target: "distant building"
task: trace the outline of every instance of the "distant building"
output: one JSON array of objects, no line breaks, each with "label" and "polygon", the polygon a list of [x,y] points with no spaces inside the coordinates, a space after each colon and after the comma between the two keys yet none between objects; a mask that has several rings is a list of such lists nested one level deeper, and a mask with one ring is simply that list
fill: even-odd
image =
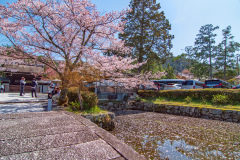
[{"label": "distant building", "polygon": [[[1,77],[1,79],[5,79],[4,80],[5,91],[16,92],[18,92],[20,89],[19,84],[20,86],[20,83],[21,77],[25,77],[26,83],[25,91],[30,91],[31,89],[31,83],[33,78],[36,78],[37,82],[39,80],[41,80],[41,76],[44,71],[44,66],[42,65],[23,65],[9,64],[5,64],[4,67],[5,68],[2,72],[5,74],[5,77]],[[38,87],[38,91],[40,91],[40,87]]]}]

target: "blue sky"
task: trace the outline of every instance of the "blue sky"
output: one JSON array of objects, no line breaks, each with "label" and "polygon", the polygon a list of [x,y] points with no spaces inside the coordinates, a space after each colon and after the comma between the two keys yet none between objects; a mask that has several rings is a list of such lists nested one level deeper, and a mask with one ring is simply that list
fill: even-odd
[{"label": "blue sky", "polygon": [[[199,32],[200,27],[207,24],[213,24],[213,26],[217,26],[221,27],[215,32],[217,34],[216,43],[221,42],[222,38],[222,29],[225,29],[229,24],[232,28],[232,34],[235,38],[234,39],[235,41],[240,43],[240,0],[157,0],[157,3],[160,3],[161,7],[160,11],[164,11],[166,18],[170,21],[172,28],[171,32],[175,37],[173,41],[172,40],[173,46],[172,51],[174,56],[179,55],[184,52],[184,48],[187,46],[193,46],[196,36]],[[90,0],[96,5],[98,10],[105,13],[111,11],[119,11],[128,7],[130,0]],[[0,0],[0,4],[4,5],[8,2],[11,3],[18,0]],[[0,37],[0,43],[4,43],[5,40]]]}]

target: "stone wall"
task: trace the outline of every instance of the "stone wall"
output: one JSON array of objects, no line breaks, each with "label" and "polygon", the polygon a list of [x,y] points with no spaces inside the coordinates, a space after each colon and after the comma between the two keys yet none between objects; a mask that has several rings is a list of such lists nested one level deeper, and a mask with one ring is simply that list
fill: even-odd
[{"label": "stone wall", "polygon": [[100,127],[108,131],[110,131],[114,130],[115,126],[113,121],[111,120],[115,118],[115,114],[111,112],[109,112],[105,114],[91,114],[81,115],[85,118],[88,119],[99,126]]},{"label": "stone wall", "polygon": [[102,109],[110,111],[132,110],[138,110],[152,112],[164,113],[177,115],[194,117],[199,118],[209,119],[225,121],[232,122],[240,123],[240,111],[226,110],[217,109],[205,108],[194,107],[182,106],[177,106],[161,104],[157,104],[138,102],[101,102],[103,103],[99,103],[99,107]]}]

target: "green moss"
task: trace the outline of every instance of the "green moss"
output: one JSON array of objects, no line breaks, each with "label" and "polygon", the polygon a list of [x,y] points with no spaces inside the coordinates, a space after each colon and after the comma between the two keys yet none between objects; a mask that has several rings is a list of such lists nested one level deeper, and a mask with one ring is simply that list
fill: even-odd
[{"label": "green moss", "polygon": [[160,97],[162,98],[146,98],[141,100],[144,102],[158,104],[172,105],[177,106],[191,107],[206,108],[218,109],[225,110],[233,110],[240,111],[240,105],[212,105],[209,101],[205,104],[203,104],[202,105],[201,100],[197,99],[193,99],[191,103],[187,104],[186,103],[184,99],[168,99],[164,98]]},{"label": "green moss", "polygon": [[95,115],[96,114],[104,114],[108,112],[109,111],[103,110],[102,110],[97,106],[93,107],[92,107],[82,111],[82,112],[79,110],[75,111],[70,108],[70,107],[66,109],[66,111],[73,112],[73,113],[86,115],[87,114],[91,114]]}]

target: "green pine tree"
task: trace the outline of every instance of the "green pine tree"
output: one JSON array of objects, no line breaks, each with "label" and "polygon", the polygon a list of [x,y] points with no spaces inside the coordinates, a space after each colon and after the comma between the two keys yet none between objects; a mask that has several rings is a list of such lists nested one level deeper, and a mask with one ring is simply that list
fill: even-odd
[{"label": "green pine tree", "polygon": [[174,74],[175,68],[176,67],[171,67],[171,66],[168,62],[168,64],[165,70],[167,73],[168,74],[164,77],[162,78],[165,79],[176,79],[176,75]]},{"label": "green pine tree", "polygon": [[[231,31],[231,26],[226,27],[228,28],[222,30],[223,39],[221,43],[218,46],[217,52],[216,65],[217,66],[216,68],[218,71],[223,69],[223,79],[225,80],[227,79],[226,74],[227,74],[227,70],[231,70],[234,69],[234,68],[236,61],[234,58],[235,57],[234,54],[237,49],[238,49],[238,45],[237,43],[233,41],[234,36],[232,36]],[[232,78],[231,76],[230,79]]]},{"label": "green pine tree", "polygon": [[138,73],[151,70],[156,63],[160,64],[165,62],[166,58],[172,56],[170,49],[173,47],[171,42],[174,37],[173,35],[169,34],[170,29],[171,31],[171,26],[169,22],[164,15],[164,12],[159,12],[160,8],[161,8],[159,3],[156,3],[156,0],[131,0],[129,5],[132,11],[128,13],[125,19],[127,21],[124,27],[124,34],[119,34],[119,38],[125,41],[125,45],[133,47],[132,56],[138,59],[138,63],[147,60],[147,63],[143,66],[139,68]]},{"label": "green pine tree", "polygon": [[197,36],[195,43],[195,58],[198,59],[202,60],[202,63],[205,64],[209,64],[209,69],[210,70],[204,72],[208,72],[209,71],[209,76],[211,80],[212,78],[212,74],[213,62],[212,62],[215,57],[215,56],[214,52],[217,47],[213,44],[215,44],[215,38],[217,35],[213,33],[215,30],[219,28],[218,26],[214,27],[213,26],[212,24],[208,24],[203,26],[202,26],[199,31],[200,32]]}]

